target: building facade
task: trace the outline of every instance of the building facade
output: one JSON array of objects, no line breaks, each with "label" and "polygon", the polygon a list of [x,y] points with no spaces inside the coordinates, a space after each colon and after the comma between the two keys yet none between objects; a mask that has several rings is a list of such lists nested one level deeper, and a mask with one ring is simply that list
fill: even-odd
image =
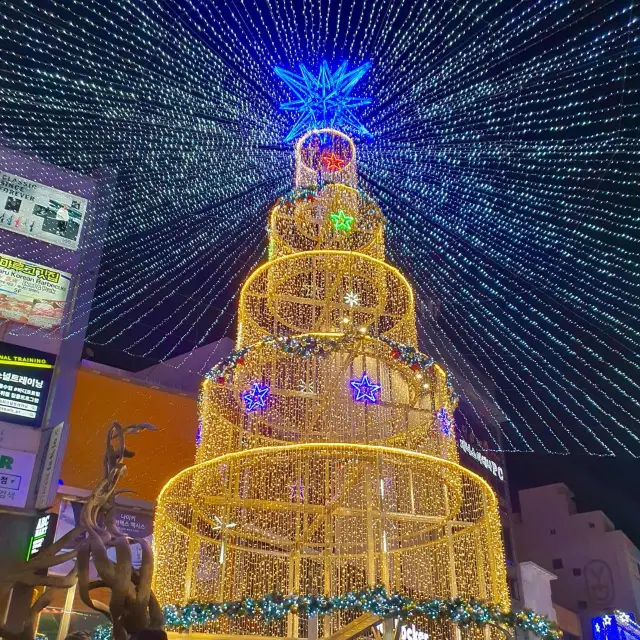
[{"label": "building facade", "polygon": [[514,527],[517,553],[520,560],[531,560],[558,577],[552,584],[553,600],[561,606],[577,613],[580,618],[583,638],[592,638],[592,618],[619,610],[638,619],[640,612],[640,552],[623,532],[615,529],[614,525],[602,511],[578,512],[570,489],[565,484],[560,483],[519,491],[520,509]]}]

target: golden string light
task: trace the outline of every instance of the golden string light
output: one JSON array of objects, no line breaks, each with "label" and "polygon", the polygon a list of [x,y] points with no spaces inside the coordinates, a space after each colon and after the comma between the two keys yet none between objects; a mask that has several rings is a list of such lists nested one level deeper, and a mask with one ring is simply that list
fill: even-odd
[{"label": "golden string light", "polygon": [[[203,384],[200,403],[202,428],[196,463],[173,478],[159,495],[155,529],[156,564],[155,589],[161,604],[239,600],[269,593],[338,595],[380,584],[415,598],[479,598],[507,609],[509,601],[497,501],[486,482],[460,465],[449,420],[457,403],[444,370],[417,349],[413,291],[403,274],[384,261],[384,220],[376,205],[356,188],[354,144],[339,131],[312,131],[296,145],[297,190],[273,207],[270,216],[270,259],[251,274],[240,291],[237,351],[213,369]],[[282,621],[224,617],[199,623],[192,630],[214,634],[306,637],[307,619],[292,610]],[[317,140],[347,158],[338,181],[329,182],[318,168]],[[319,634],[329,636],[358,614],[336,611],[324,617]],[[451,637],[451,625],[428,623],[434,637]],[[330,223],[334,211],[341,211],[341,228]],[[305,153],[305,138],[316,146]],[[465,629],[470,636],[486,633]]]}]

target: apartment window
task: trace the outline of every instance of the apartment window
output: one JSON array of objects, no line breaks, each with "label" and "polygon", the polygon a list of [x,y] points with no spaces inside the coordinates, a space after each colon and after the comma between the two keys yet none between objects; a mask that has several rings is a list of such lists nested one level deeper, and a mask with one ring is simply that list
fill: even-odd
[{"label": "apartment window", "polygon": [[588,522],[589,528],[595,528],[595,524],[592,522]]},{"label": "apartment window", "polygon": [[557,529],[554,528],[550,529],[550,535],[556,535],[556,530]]},{"label": "apartment window", "polygon": [[552,559],[552,568],[555,570],[559,569],[563,569],[563,560],[560,558],[556,558]]},{"label": "apartment window", "polygon": [[574,568],[573,571],[573,575],[577,577],[582,575],[582,570],[579,568]]},{"label": "apartment window", "polygon": [[579,600],[578,603],[578,608],[579,610],[583,610],[587,609],[587,602],[583,600]]}]

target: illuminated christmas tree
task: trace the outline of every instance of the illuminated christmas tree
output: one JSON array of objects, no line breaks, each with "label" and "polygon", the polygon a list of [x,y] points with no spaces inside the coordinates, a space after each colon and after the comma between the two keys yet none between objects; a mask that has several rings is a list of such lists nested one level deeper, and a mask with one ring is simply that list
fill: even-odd
[{"label": "illuminated christmas tree", "polygon": [[[208,374],[201,395],[201,435],[195,464],[172,479],[159,496],[155,531],[156,563],[155,590],[162,604],[227,603],[226,615],[212,621],[212,606],[193,608],[191,630],[215,634],[290,637],[330,636],[357,619],[363,630],[382,617],[370,613],[372,600],[388,604],[394,592],[397,611],[420,599],[476,598],[509,609],[497,498],[483,480],[459,465],[452,417],[457,400],[443,368],[418,350],[412,288],[404,276],[385,260],[384,218],[377,204],[359,187],[354,141],[335,128],[308,130],[295,144],[295,188],[272,207],[269,220],[269,258],[245,281],[240,294],[237,350]],[[453,624],[423,620],[421,628],[436,637],[453,637]],[[461,633],[478,636],[497,632],[470,627]]]}]

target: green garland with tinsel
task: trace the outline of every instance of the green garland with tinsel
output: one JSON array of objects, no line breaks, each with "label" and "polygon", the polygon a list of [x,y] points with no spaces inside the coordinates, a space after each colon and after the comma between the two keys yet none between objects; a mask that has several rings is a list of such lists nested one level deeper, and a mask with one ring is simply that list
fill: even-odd
[{"label": "green garland with tinsel", "polygon": [[[268,344],[287,354],[304,358],[327,355],[351,345],[357,341],[367,339],[362,334],[351,332],[335,337],[316,336],[312,334],[297,336],[266,336],[262,338],[262,344]],[[408,366],[411,370],[424,376],[435,363],[434,359],[423,354],[414,347],[397,342],[384,336],[378,338],[390,347],[390,356]],[[207,378],[223,384],[236,367],[244,365],[244,356],[257,346],[253,343],[235,351],[218,363],[206,374]],[[450,394],[452,402],[457,398],[447,375],[446,384]]]},{"label": "green garland with tinsel", "polygon": [[[218,603],[201,603],[193,602],[183,606],[170,605],[163,608],[166,630],[185,631],[194,626],[201,626],[220,617],[237,618],[245,617],[270,622],[280,620],[290,613],[305,614],[310,617],[341,612],[371,613],[381,618],[397,618],[404,621],[422,617],[434,621],[450,621],[460,627],[493,625],[504,630],[518,628],[535,633],[542,640],[561,640],[562,634],[556,623],[532,611],[506,612],[496,606],[481,601],[458,598],[446,599],[415,600],[397,593],[389,594],[382,585],[372,588],[331,597],[319,595],[284,595],[272,593],[256,599],[248,598],[243,600]],[[92,640],[108,640],[111,636],[111,625],[103,625],[93,630]]]}]

